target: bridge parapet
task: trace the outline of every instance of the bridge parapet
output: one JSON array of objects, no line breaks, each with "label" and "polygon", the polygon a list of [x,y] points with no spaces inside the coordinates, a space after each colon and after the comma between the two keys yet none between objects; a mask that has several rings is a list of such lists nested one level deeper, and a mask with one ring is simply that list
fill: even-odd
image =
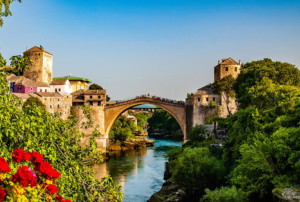
[{"label": "bridge parapet", "polygon": [[185,103],[181,101],[167,100],[162,100],[161,98],[141,97],[143,98],[137,97],[139,98],[135,98],[128,100],[122,101],[112,104],[108,104],[104,107],[107,108],[111,108],[120,106],[124,105],[128,105],[134,103],[142,102],[146,102],[150,104],[157,105],[155,104],[162,105],[167,105],[184,108],[185,107]]}]

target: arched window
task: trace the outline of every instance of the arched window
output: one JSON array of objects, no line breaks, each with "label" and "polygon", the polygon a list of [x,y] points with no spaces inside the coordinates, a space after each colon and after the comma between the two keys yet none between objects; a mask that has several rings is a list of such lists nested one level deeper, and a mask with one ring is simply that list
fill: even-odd
[{"label": "arched window", "polygon": [[57,105],[57,108],[59,108],[59,105]]}]

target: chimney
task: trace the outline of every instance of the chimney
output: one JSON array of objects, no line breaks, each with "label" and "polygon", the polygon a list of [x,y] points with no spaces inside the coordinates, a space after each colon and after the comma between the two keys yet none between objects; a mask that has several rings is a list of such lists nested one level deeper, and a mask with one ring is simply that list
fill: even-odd
[{"label": "chimney", "polygon": [[241,60],[239,60],[239,65],[241,65]]},{"label": "chimney", "polygon": [[220,64],[220,60],[218,60],[218,64]]},{"label": "chimney", "polygon": [[43,50],[45,49],[41,46],[43,45],[40,45],[41,50]]}]

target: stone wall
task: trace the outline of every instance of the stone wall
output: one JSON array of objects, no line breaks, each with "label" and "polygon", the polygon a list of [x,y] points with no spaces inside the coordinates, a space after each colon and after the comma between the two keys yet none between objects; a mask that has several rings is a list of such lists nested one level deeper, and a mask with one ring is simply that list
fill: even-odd
[{"label": "stone wall", "polygon": [[53,114],[57,112],[57,113],[61,113],[61,118],[65,120],[67,119],[70,114],[70,110],[72,105],[72,96],[70,95],[66,96],[48,97],[38,97],[45,105],[48,112]]},{"label": "stone wall", "polygon": [[88,140],[90,139],[93,132],[96,128],[100,133],[100,136],[96,138],[98,149],[104,151],[108,150],[109,141],[108,136],[109,135],[105,135],[104,122],[104,106],[90,106],[91,118],[92,118],[93,126],[91,127],[82,126],[82,123],[87,122],[88,120],[84,114],[82,109],[75,107],[74,108],[78,122],[77,125],[77,129],[81,132],[85,134],[85,138],[82,138],[81,145],[84,146],[88,144]]}]

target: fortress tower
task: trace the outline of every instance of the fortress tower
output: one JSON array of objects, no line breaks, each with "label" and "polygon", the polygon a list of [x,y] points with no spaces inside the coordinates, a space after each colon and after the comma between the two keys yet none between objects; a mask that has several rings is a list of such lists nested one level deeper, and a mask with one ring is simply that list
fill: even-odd
[{"label": "fortress tower", "polygon": [[26,56],[30,58],[33,62],[30,68],[25,72],[24,71],[24,76],[36,82],[43,82],[49,84],[52,82],[53,74],[53,58],[52,54],[44,50],[45,49],[41,46],[39,47],[35,46],[24,52],[24,56]]},{"label": "fortress tower", "polygon": [[218,65],[214,67],[214,82],[221,79],[226,76],[230,75],[231,74],[235,79],[240,74],[241,68],[241,61],[238,63],[231,58],[224,58],[226,59],[222,59],[222,62],[218,61]]}]

